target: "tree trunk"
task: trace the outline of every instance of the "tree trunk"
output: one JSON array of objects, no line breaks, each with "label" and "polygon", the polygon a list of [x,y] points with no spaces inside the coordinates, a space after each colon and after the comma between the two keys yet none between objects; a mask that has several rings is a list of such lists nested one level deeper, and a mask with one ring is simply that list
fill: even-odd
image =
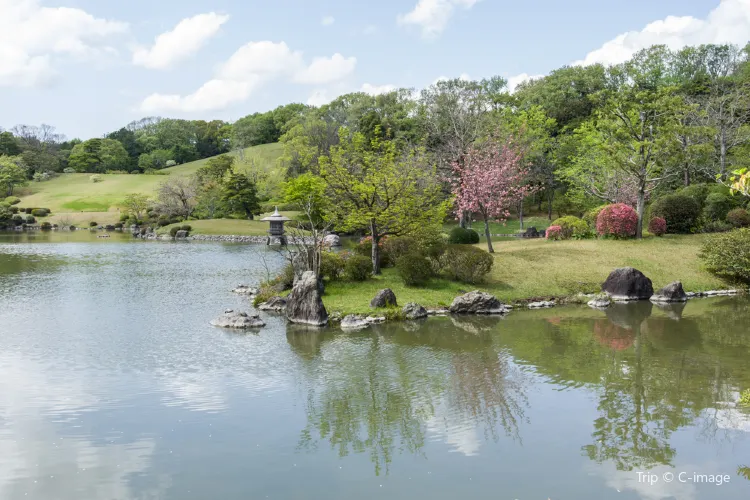
[{"label": "tree trunk", "polygon": [[686,187],[690,185],[690,180],[689,163],[688,156],[687,151],[688,153],[688,148],[687,137],[683,136],[682,139],[682,145],[686,160],[684,166],[684,186]]},{"label": "tree trunk", "polygon": [[523,199],[519,204],[519,210],[518,208],[519,217],[520,229],[524,229],[524,212]]},{"label": "tree trunk", "polygon": [[637,204],[637,214],[638,218],[636,232],[636,239],[642,239],[643,231],[643,222],[645,210],[645,181],[641,181],[639,184]]},{"label": "tree trunk", "polygon": [[494,249],[492,245],[491,236],[488,217],[485,214],[484,219],[485,234],[487,241],[487,245],[489,254],[490,253],[494,253]]},{"label": "tree trunk", "polygon": [[380,263],[379,241],[380,237],[378,233],[378,229],[376,223],[374,219],[372,219],[370,225],[372,240],[371,255],[372,261],[373,275],[377,275],[381,274]]},{"label": "tree trunk", "polygon": [[691,181],[690,176],[689,170],[687,165],[686,164],[684,171],[684,185],[685,187],[689,186]]},{"label": "tree trunk", "polygon": [[726,130],[722,127],[720,134],[720,173],[722,177],[726,174],[726,158],[727,154],[726,139]]}]

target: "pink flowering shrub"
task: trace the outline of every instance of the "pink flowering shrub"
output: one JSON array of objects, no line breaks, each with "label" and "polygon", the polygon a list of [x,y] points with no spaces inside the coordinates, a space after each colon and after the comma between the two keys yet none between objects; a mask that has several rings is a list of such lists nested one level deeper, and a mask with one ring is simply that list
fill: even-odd
[{"label": "pink flowering shrub", "polygon": [[558,225],[554,225],[547,228],[546,233],[546,239],[556,241],[564,239],[564,233],[562,227]]},{"label": "pink flowering shrub", "polygon": [[667,229],[666,219],[659,217],[655,217],[650,220],[649,224],[648,229],[650,233],[656,236],[661,236],[665,234]]},{"label": "pink flowering shrub", "polygon": [[617,239],[629,238],[635,236],[637,228],[638,218],[636,211],[629,205],[619,203],[606,206],[600,213],[597,218],[596,230],[599,235],[606,237],[613,237]]}]

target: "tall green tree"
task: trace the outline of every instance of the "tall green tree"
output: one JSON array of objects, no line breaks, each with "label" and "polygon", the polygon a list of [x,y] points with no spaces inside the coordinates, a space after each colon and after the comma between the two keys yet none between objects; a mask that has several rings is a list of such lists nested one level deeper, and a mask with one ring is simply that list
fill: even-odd
[{"label": "tall green tree", "polygon": [[204,182],[212,181],[221,183],[228,172],[231,171],[236,160],[234,156],[223,154],[224,155],[217,156],[208,160],[204,166],[200,167],[196,173],[199,183],[203,184]]},{"label": "tall green tree", "polygon": [[12,195],[16,187],[25,185],[28,181],[28,170],[22,159],[18,156],[3,156],[0,156],[0,190],[5,193],[6,197]]},{"label": "tall green tree", "polygon": [[0,132],[0,155],[13,156],[19,155],[22,151],[22,150],[16,138],[12,133],[7,131],[2,131],[4,132]]},{"label": "tall green tree", "polygon": [[120,170],[126,168],[129,162],[129,157],[127,152],[123,146],[119,141],[112,139],[103,139],[95,138],[76,145],[73,148],[68,159],[68,163],[69,167],[74,169],[78,172],[95,173],[103,173],[109,170]]},{"label": "tall green tree", "polygon": [[246,175],[232,170],[229,174],[224,183],[224,195],[223,200],[231,211],[236,214],[240,214],[251,220],[257,215],[261,213],[260,203],[257,196],[257,189],[255,183]]},{"label": "tall green tree", "polygon": [[434,165],[430,164],[424,149],[412,149],[405,152],[400,151],[394,141],[386,141],[377,136],[369,143],[363,133],[351,134],[347,128],[340,129],[340,144],[331,148],[330,156],[320,157],[320,176],[326,183],[330,201],[328,215],[343,230],[367,229],[372,237],[372,258],[373,274],[380,274],[379,243],[384,236],[411,234],[430,227],[439,227],[447,213],[447,204],[442,196]]}]

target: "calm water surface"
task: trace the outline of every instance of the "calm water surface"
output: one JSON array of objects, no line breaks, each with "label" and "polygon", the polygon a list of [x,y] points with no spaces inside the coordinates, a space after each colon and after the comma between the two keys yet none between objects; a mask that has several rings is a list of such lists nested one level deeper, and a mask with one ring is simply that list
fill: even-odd
[{"label": "calm water surface", "polygon": [[[750,304],[746,299],[706,299],[665,311],[647,303],[601,311],[575,307],[512,314],[506,318],[435,318],[423,323],[392,324],[349,335],[333,329],[314,331],[292,327],[277,317],[267,316],[268,327],[256,333],[231,333],[209,327],[209,321],[227,308],[250,309],[247,300],[228,292],[236,283],[255,283],[266,275],[258,247],[214,244],[137,242],[124,239],[97,240],[86,233],[67,236],[0,236],[0,499],[415,499],[718,499],[750,499],[750,482],[739,473],[750,464],[750,414],[734,406],[739,390],[750,387]],[[692,473],[730,475],[730,482],[720,485],[691,482]],[[281,264],[274,253],[265,254],[271,267]],[[647,471],[659,480],[650,485],[640,473]],[[662,478],[669,472],[677,475],[671,483]]]}]

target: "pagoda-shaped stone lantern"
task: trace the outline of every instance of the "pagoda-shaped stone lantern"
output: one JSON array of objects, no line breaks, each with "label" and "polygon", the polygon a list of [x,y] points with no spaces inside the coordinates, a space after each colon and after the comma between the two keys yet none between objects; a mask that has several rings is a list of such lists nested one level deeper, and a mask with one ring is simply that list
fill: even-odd
[{"label": "pagoda-shaped stone lantern", "polygon": [[268,221],[270,225],[268,232],[269,236],[266,244],[271,244],[272,239],[276,238],[280,244],[285,245],[286,241],[284,226],[284,222],[292,220],[280,214],[277,207],[275,207],[275,211],[271,216],[260,219],[263,221]]}]

